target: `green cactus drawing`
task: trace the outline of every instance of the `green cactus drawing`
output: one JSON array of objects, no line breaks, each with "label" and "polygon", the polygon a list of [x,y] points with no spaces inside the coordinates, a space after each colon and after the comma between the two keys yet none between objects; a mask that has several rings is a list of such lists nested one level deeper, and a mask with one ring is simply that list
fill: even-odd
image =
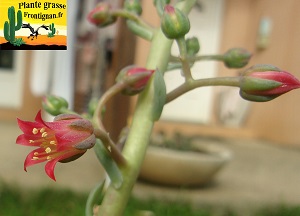
[{"label": "green cactus drawing", "polygon": [[53,23],[49,25],[49,28],[51,32],[48,33],[48,37],[54,37],[56,30],[55,26],[54,28],[54,23]]},{"label": "green cactus drawing", "polygon": [[12,45],[15,40],[16,40],[15,35],[15,31],[18,31],[22,26],[22,12],[19,10],[18,9],[17,16],[17,23],[15,26],[15,10],[14,6],[12,6],[8,8],[8,21],[5,21],[4,26],[4,35],[5,39],[11,43]]}]

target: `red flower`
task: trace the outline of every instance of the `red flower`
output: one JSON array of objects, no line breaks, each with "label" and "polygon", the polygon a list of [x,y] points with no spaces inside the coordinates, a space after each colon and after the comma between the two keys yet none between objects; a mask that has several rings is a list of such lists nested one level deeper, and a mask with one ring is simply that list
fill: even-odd
[{"label": "red flower", "polygon": [[90,121],[84,119],[78,115],[72,114],[63,114],[56,116],[53,122],[44,122],[41,116],[41,110],[36,114],[35,122],[30,122],[17,119],[20,128],[24,134],[19,135],[16,140],[16,143],[27,146],[36,146],[38,148],[28,154],[24,163],[24,170],[26,171],[27,167],[33,165],[46,161],[48,161],[45,166],[45,170],[48,176],[54,180],[55,180],[54,169],[57,162],[68,162],[76,159],[83,155],[88,149],[93,147],[96,141],[95,135],[93,133],[93,127]]}]

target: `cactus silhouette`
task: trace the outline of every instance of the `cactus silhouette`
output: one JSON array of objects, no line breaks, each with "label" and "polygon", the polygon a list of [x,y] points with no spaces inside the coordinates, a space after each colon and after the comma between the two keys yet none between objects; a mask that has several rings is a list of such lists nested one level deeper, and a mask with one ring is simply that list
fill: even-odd
[{"label": "cactus silhouette", "polygon": [[5,39],[11,43],[12,45],[15,40],[16,40],[15,35],[15,31],[17,31],[21,28],[22,24],[22,12],[19,10],[18,9],[17,16],[17,23],[15,26],[15,10],[14,6],[12,6],[8,8],[8,21],[5,21],[4,26],[4,35]]},{"label": "cactus silhouette", "polygon": [[52,31],[48,33],[48,37],[54,37],[56,30],[55,26],[54,28],[54,23],[53,23],[49,25],[49,29]]}]

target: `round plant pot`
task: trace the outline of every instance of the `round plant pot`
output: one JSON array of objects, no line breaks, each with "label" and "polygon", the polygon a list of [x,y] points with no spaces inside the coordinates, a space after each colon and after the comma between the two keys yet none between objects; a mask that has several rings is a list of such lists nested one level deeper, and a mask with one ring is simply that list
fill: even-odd
[{"label": "round plant pot", "polygon": [[153,145],[149,145],[140,173],[140,178],[149,182],[173,186],[200,186],[209,183],[215,175],[232,157],[232,153],[217,142],[208,141],[210,143],[204,143],[200,141],[199,142],[195,141],[193,145],[198,151],[181,151],[162,147]]}]

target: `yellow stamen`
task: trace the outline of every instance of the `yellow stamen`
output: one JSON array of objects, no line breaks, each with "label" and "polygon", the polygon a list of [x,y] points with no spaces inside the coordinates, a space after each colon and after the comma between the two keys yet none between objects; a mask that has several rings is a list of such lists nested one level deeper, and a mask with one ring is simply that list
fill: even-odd
[{"label": "yellow stamen", "polygon": [[32,132],[33,134],[37,134],[38,133],[38,129],[37,128],[33,128]]},{"label": "yellow stamen", "polygon": [[41,128],[43,129],[40,129],[40,133],[41,133],[45,132],[45,128]]},{"label": "yellow stamen", "polygon": [[48,161],[52,159],[52,157],[51,156],[47,156],[47,159]]},{"label": "yellow stamen", "polygon": [[51,148],[49,147],[48,146],[45,150],[46,153],[50,153],[51,152]]},{"label": "yellow stamen", "polygon": [[34,143],[34,141],[33,140],[29,140],[29,143]]},{"label": "yellow stamen", "polygon": [[38,160],[40,158],[36,157],[32,157],[32,160]]},{"label": "yellow stamen", "polygon": [[47,137],[48,133],[47,135],[47,132],[43,132],[42,135],[43,138]]},{"label": "yellow stamen", "polygon": [[109,153],[110,151],[111,153],[112,148],[111,150],[111,146],[108,146]]},{"label": "yellow stamen", "polygon": [[50,144],[55,145],[56,145],[56,141],[52,140],[54,141],[50,141]]},{"label": "yellow stamen", "polygon": [[34,154],[36,157],[39,153],[38,152],[34,152]]}]

